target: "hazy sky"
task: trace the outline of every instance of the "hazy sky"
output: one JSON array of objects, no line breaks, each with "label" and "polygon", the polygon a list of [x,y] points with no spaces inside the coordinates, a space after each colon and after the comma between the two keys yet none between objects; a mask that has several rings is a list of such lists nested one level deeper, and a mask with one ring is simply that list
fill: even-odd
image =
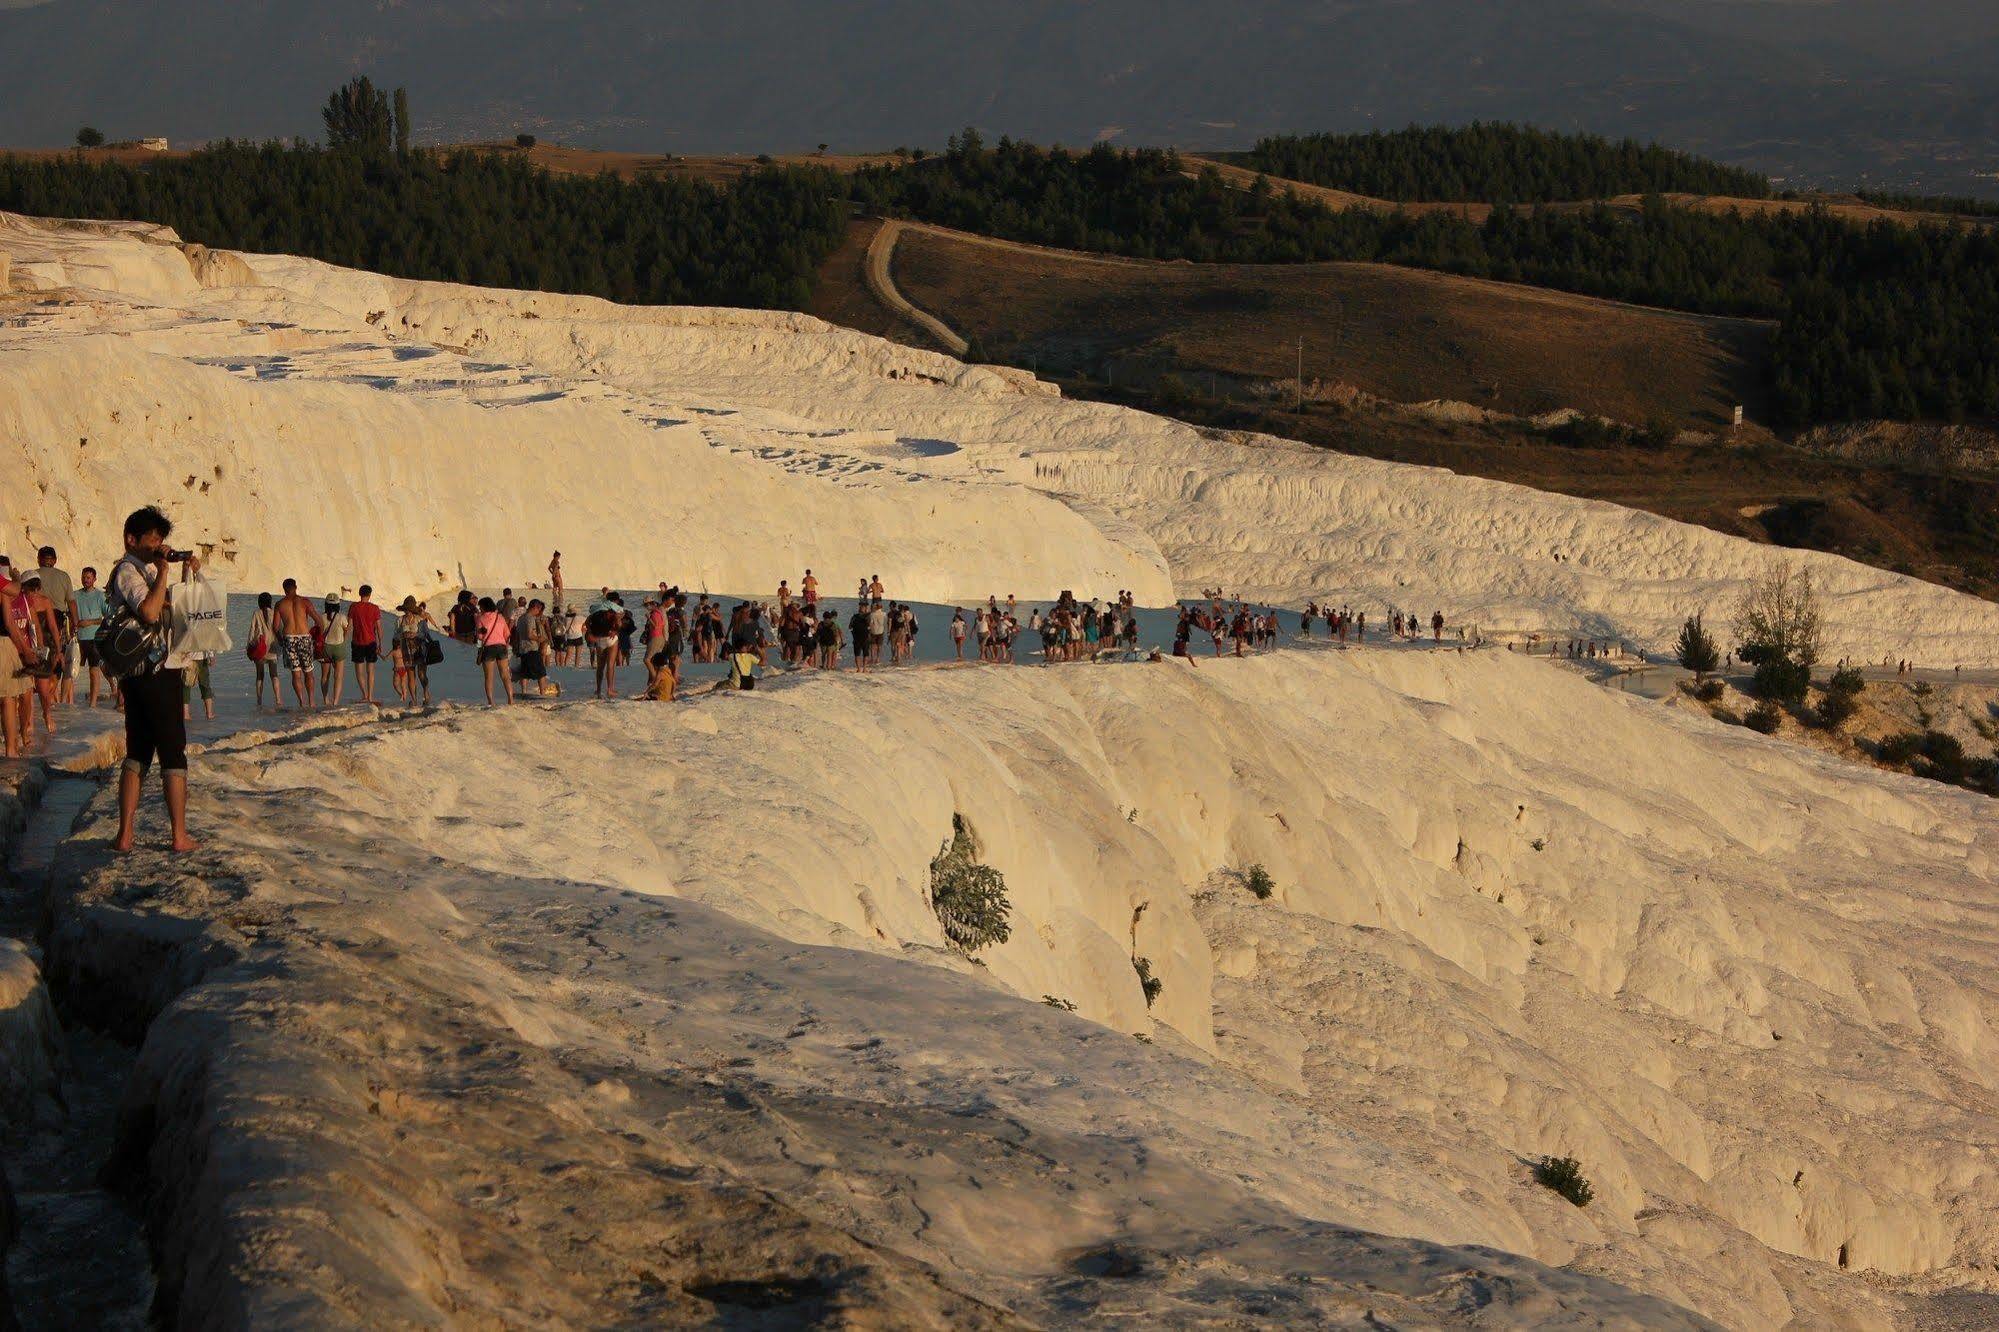
[{"label": "hazy sky", "polygon": [[1261,134],[1497,118],[1656,139],[1807,183],[1930,184],[1948,192],[1972,187],[1962,177],[1999,168],[1999,0],[1233,0],[734,0],[96,0],[0,0],[0,146],[61,146],[87,124],[116,139],[315,136],[325,93],[356,72],[411,91],[419,142],[455,142],[530,133],[596,147],[704,152],[786,150],[823,141],[854,149],[940,143],[964,125],[1046,142],[1174,143],[1187,148],[1243,148]]}]

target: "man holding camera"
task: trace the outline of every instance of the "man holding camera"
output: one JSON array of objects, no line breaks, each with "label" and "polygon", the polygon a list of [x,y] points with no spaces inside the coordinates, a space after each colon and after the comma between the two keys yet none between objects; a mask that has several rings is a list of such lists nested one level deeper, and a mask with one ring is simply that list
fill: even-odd
[{"label": "man holding camera", "polygon": [[[181,674],[160,661],[123,676],[117,684],[124,702],[126,754],[119,785],[119,830],[114,846],[120,853],[132,850],[136,816],[145,774],[157,758],[172,831],[172,848],[179,853],[197,849],[186,830],[187,780],[186,733],[182,709]],[[107,596],[109,613],[124,609],[146,625],[168,624],[167,596],[172,581],[163,576],[169,564],[183,562],[198,568],[193,556],[166,546],[173,524],[157,507],[148,506],[131,513],[124,526],[125,553],[111,571]]]}]

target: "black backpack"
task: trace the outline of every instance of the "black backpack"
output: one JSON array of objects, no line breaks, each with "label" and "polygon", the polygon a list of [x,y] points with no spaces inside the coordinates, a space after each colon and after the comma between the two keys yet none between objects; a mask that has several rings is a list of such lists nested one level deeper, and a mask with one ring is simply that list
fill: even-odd
[{"label": "black backpack", "polygon": [[165,616],[156,624],[148,624],[139,618],[129,605],[121,602],[97,629],[96,640],[102,669],[108,677],[116,679],[149,674],[159,670],[169,651],[169,632]]}]

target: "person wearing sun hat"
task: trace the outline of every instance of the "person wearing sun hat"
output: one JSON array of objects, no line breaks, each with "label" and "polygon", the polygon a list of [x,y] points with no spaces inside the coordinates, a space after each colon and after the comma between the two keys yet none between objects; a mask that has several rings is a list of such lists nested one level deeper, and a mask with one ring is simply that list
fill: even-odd
[{"label": "person wearing sun hat", "polygon": [[431,616],[428,609],[411,594],[398,607],[398,621],[395,645],[393,685],[406,706],[416,706],[417,696],[421,691],[423,705],[428,707],[431,703],[428,675]]}]

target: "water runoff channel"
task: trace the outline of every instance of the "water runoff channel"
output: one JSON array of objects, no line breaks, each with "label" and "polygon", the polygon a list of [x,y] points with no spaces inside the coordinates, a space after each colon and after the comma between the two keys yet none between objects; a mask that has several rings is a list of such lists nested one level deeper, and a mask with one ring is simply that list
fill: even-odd
[{"label": "water runoff channel", "polygon": [[[244,728],[286,725],[290,714],[257,711],[254,700],[254,668],[242,651],[256,607],[255,595],[230,594],[227,622],[234,647],[210,667],[218,717],[212,722],[201,719],[199,706],[190,727],[190,741],[196,743]],[[442,628],[444,601],[430,603],[446,653],[443,662],[429,669],[433,702],[484,703],[483,682],[472,648],[448,639]],[[956,659],[949,630],[956,605],[911,602],[919,624],[914,655],[915,664],[939,664]],[[1140,657],[1155,648],[1170,653],[1179,608],[1139,608]],[[1045,613],[1053,602],[1019,602],[1017,613],[1023,626],[1015,644],[1015,667],[1041,665],[1039,638],[1026,627],[1028,614],[1037,607]],[[550,668],[565,700],[589,695],[594,683],[586,652],[579,666]],[[682,688],[703,688],[726,677],[726,663],[695,663],[683,657]],[[640,693],[646,680],[636,637],[633,660],[619,670],[620,694]],[[376,669],[376,700],[395,707],[391,663],[385,659]],[[834,610],[844,635],[858,603],[853,598],[821,598],[820,608]],[[618,593],[641,627],[644,621],[644,590]],[[968,626],[965,657],[974,661],[978,653],[971,623],[978,605],[964,603]],[[1280,645],[1297,629],[1297,612],[1282,611]],[[342,695],[343,706],[353,706],[358,695],[350,663]],[[766,675],[785,673],[773,634]],[[728,613],[744,597],[711,596]],[[1205,635],[1196,633],[1195,648],[1202,656],[1213,651]],[[384,607],[385,633],[393,633],[393,605]],[[851,643],[841,656],[842,669],[851,668]],[[548,592],[536,589],[518,595],[547,598]],[[288,674],[281,670],[288,704],[291,700]],[[1124,658],[1106,651],[1105,663]],[[690,610],[700,594],[689,593]],[[1370,633],[1377,616],[1370,610]]]}]

